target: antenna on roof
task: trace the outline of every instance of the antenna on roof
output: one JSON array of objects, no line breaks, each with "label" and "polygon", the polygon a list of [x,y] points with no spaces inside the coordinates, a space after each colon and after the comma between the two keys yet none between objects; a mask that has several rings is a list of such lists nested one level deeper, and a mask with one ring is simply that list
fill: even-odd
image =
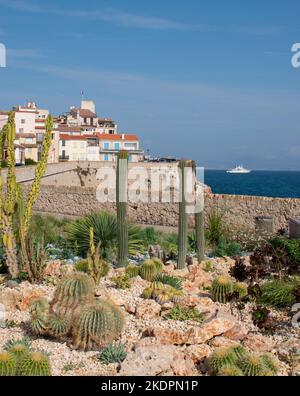
[{"label": "antenna on roof", "polygon": [[83,101],[84,93],[83,89],[81,92],[81,101]]}]

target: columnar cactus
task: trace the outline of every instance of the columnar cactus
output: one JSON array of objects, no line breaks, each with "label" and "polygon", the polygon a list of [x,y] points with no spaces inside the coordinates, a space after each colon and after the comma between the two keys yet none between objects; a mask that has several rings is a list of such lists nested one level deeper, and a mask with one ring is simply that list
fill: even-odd
[{"label": "columnar cactus", "polygon": [[17,363],[15,357],[10,353],[6,351],[0,353],[0,376],[12,376],[16,375],[16,371]]},{"label": "columnar cactus", "polygon": [[117,224],[118,246],[118,252],[117,267],[125,267],[127,263],[128,249],[128,235],[127,212],[127,190],[128,168],[128,151],[120,151],[118,157],[117,165],[116,186],[116,193],[117,215]]},{"label": "columnar cactus", "polygon": [[221,303],[225,303],[228,301],[228,297],[233,291],[233,283],[230,278],[224,276],[220,276],[214,280],[212,286],[212,294],[213,300]]},{"label": "columnar cactus", "polygon": [[205,211],[201,210],[200,211],[195,213],[195,219],[196,239],[196,248],[197,258],[199,263],[203,261],[205,257],[205,243],[204,222],[204,212]]},{"label": "columnar cactus", "polygon": [[19,369],[20,371],[20,375],[23,376],[50,376],[51,374],[51,367],[49,359],[49,357],[45,354],[41,352],[32,352],[26,356],[21,360]]},{"label": "columnar cactus", "polygon": [[53,301],[51,305],[54,312],[59,315],[66,315],[71,318],[75,309],[79,306],[83,304],[87,304],[93,302],[95,284],[92,278],[87,274],[80,272],[76,272],[72,274],[65,277],[56,288]]},{"label": "columnar cactus", "polygon": [[185,170],[188,166],[188,162],[182,159],[179,164],[180,180],[180,192],[179,213],[178,236],[178,263],[177,265],[178,269],[182,269],[186,267],[186,261],[188,241],[188,224],[187,203],[186,199],[187,189],[187,183]]},{"label": "columnar cactus", "polygon": [[92,304],[85,305],[75,319],[72,329],[74,348],[79,349],[90,350],[94,347],[104,346],[108,344],[118,337],[122,330],[124,322],[123,315],[120,309],[113,304],[107,301],[97,301]]}]

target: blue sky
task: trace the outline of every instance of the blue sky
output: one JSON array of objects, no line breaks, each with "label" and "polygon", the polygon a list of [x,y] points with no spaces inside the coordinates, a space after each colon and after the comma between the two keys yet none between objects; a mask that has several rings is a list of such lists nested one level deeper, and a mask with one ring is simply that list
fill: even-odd
[{"label": "blue sky", "polygon": [[153,155],[169,155],[196,159],[199,165],[216,168],[227,168],[241,162],[252,169],[300,169],[300,70],[291,67],[291,46],[300,40],[300,4],[299,0],[270,1],[209,0],[139,1],[135,0],[39,1],[0,0],[0,40],[7,48],[7,68],[0,68],[0,109],[6,109],[31,99],[55,114],[67,111],[70,105],[79,105],[81,89],[87,99],[94,99],[100,116],[113,117],[118,123],[121,132],[138,133],[144,149],[149,149]]}]

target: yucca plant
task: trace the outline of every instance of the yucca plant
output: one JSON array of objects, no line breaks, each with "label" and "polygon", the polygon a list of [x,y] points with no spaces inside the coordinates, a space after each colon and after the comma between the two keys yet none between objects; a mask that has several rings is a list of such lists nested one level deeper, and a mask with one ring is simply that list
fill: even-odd
[{"label": "yucca plant", "polygon": [[[89,249],[90,245],[90,228],[93,227],[94,233],[94,243],[96,247],[100,243],[103,258],[106,258],[117,246],[117,218],[112,214],[105,212],[97,212],[76,220],[66,226],[66,233],[69,243],[74,244],[77,240],[78,251],[83,257]],[[143,243],[140,237],[141,228],[139,227],[128,223],[128,252],[130,255],[134,255],[143,251]]]}]

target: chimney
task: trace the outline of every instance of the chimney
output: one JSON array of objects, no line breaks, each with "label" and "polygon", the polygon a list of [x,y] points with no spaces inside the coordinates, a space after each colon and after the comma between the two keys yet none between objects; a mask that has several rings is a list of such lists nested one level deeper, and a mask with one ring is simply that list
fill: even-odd
[{"label": "chimney", "polygon": [[126,134],[122,133],[122,140],[125,140],[125,135]]}]

